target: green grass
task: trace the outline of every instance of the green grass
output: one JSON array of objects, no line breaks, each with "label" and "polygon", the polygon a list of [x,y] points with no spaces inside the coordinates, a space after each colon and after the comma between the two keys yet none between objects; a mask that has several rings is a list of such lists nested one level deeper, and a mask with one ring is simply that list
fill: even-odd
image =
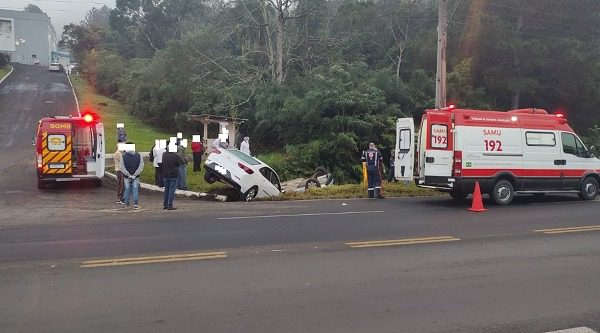
[{"label": "green grass", "polygon": [[7,65],[8,66],[0,67],[0,80],[6,76],[10,71],[11,70],[11,66]]},{"label": "green grass", "polygon": [[129,114],[124,105],[115,100],[95,93],[93,87],[88,84],[82,76],[72,76],[71,79],[79,100],[81,112],[88,108],[90,108],[100,116],[105,129],[107,153],[112,153],[116,148],[116,123],[124,123],[126,132],[128,136],[128,140],[136,144],[136,150],[140,152],[148,152],[154,144],[155,139],[167,139],[172,136],[177,135],[167,133],[142,122],[142,121]]},{"label": "green grass", "polygon": [[[356,198],[365,198],[368,196],[366,188],[360,184],[346,184],[344,185],[336,185],[320,188],[313,188],[303,192],[287,192],[279,197],[266,199],[263,200],[295,200],[318,199],[333,199]],[[402,183],[392,183],[384,182],[383,186],[383,194],[387,197],[404,197],[427,196],[433,196],[444,195],[439,192],[418,187],[413,183],[406,185]]]}]

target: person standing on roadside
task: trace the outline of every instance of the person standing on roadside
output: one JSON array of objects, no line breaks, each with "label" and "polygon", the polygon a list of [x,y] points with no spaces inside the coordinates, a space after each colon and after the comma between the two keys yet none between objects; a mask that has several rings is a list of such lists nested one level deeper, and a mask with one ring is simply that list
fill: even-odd
[{"label": "person standing on roadside", "polygon": [[177,153],[181,159],[181,160],[185,163],[179,166],[179,175],[177,179],[177,189],[183,190],[187,190],[187,171],[186,169],[188,161],[186,157],[186,155],[185,148],[182,146],[180,138],[177,141]]},{"label": "person standing on roadside", "polygon": [[376,197],[380,199],[384,199],[384,198],[381,192],[381,170],[383,158],[380,152],[376,148],[375,143],[369,143],[369,149],[363,152],[361,160],[366,164],[367,171],[368,189],[368,197],[372,198]]},{"label": "person standing on roadside", "polygon": [[121,142],[117,143],[117,148],[113,155],[114,165],[115,170],[117,178],[117,204],[124,204],[123,200],[124,188],[124,177],[121,168],[122,153],[120,149]]},{"label": "person standing on roadside", "polygon": [[249,142],[249,138],[247,135],[240,144],[240,151],[248,155],[251,155],[250,147]]},{"label": "person standing on roadside", "polygon": [[166,149],[160,147],[160,143],[157,141],[151,150],[150,155],[150,159],[153,163],[155,170],[155,174],[154,181],[156,185],[160,187],[164,187],[164,181],[162,173],[162,157]]},{"label": "person standing on roadside", "polygon": [[179,174],[180,166],[185,165],[185,163],[177,153],[178,147],[173,143],[168,146],[168,151],[164,152],[162,158],[162,171],[164,179],[164,194],[163,209],[172,210],[176,209],[173,204],[177,182]]},{"label": "person standing on roadside", "polygon": [[121,170],[125,179],[125,186],[124,201],[127,208],[130,208],[130,195],[133,194],[133,203],[134,201],[133,209],[139,209],[139,179],[144,167],[144,162],[140,154],[135,151],[135,145],[128,141],[126,148],[125,154],[122,155],[121,166]]},{"label": "person standing on roadside", "polygon": [[203,146],[201,142],[194,142],[194,140],[191,144],[191,147],[193,155],[193,172],[199,172],[201,168],[201,159],[203,152]]}]

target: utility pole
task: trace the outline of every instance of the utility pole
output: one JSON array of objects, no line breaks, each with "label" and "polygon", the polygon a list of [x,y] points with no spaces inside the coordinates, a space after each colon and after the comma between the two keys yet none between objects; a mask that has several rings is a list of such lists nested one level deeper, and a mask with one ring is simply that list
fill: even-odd
[{"label": "utility pole", "polygon": [[446,61],[447,39],[448,14],[447,7],[448,0],[439,0],[439,5],[438,24],[437,31],[438,35],[437,48],[437,63],[436,84],[435,107],[438,108],[442,108],[446,107]]}]

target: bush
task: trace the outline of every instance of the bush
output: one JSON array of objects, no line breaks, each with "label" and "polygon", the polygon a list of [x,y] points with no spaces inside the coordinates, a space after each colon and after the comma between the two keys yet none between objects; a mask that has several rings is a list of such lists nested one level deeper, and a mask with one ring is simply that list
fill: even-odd
[{"label": "bush", "polygon": [[4,53],[0,53],[0,68],[6,66],[10,63],[10,57],[9,55]]}]

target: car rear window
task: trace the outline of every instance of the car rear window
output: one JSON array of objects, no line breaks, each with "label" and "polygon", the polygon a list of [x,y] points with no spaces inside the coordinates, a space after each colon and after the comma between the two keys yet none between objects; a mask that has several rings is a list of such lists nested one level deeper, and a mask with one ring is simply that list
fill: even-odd
[{"label": "car rear window", "polygon": [[228,149],[228,151],[243,161],[251,165],[260,165],[261,163],[252,157],[236,149]]}]

